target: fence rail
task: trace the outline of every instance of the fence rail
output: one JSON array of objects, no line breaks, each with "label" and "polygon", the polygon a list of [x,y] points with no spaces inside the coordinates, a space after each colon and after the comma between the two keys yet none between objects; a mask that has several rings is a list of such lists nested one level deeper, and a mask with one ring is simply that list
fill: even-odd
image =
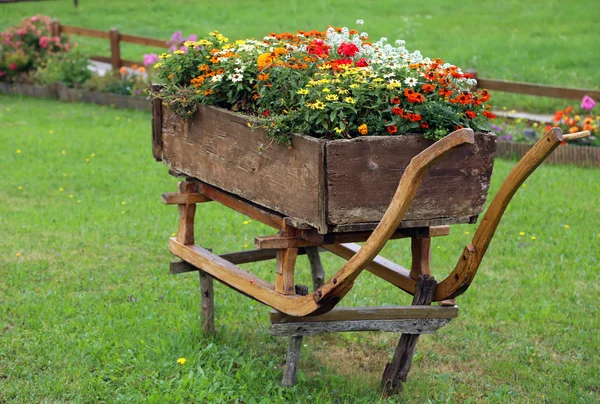
[{"label": "fence rail", "polygon": [[[114,69],[118,69],[123,66],[141,65],[141,63],[128,60],[121,59],[120,44],[122,42],[130,43],[134,44],[168,49],[167,42],[158,39],[146,37],[125,34],[121,34],[115,27],[108,31],[104,31],[93,29],[63,25],[56,18],[52,22],[52,35],[67,34],[78,35],[106,39],[110,41],[111,57],[101,56],[95,56],[91,58],[93,60],[110,63]],[[590,90],[574,88],[561,87],[531,83],[516,82],[483,78],[478,78],[475,70],[468,71],[478,80],[477,88],[485,88],[498,91],[548,97],[572,99],[580,99],[587,95],[596,100],[600,100],[600,90]]]}]

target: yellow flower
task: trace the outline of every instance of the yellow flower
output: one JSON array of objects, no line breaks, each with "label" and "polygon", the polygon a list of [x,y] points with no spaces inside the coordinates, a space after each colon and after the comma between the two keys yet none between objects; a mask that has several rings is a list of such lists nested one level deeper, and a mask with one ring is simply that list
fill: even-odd
[{"label": "yellow flower", "polygon": [[349,97],[347,97],[343,100],[347,103],[351,104],[355,104],[357,102],[353,99],[355,98]]},{"label": "yellow flower", "polygon": [[17,258],[21,256],[21,254],[20,253],[16,253],[16,256]]},{"label": "yellow flower", "polygon": [[61,153],[62,155],[66,155],[66,151],[64,150],[62,150]]},{"label": "yellow flower", "polygon": [[329,63],[325,63],[323,64],[318,66],[318,69],[323,70],[331,69],[331,65]]},{"label": "yellow flower", "polygon": [[385,81],[384,80],[383,78],[379,77],[375,78],[372,81],[376,83],[381,82]]},{"label": "yellow flower", "polygon": [[337,101],[339,100],[339,96],[335,94],[330,94],[326,96],[326,100],[331,101]]},{"label": "yellow flower", "polygon": [[245,225],[249,224],[249,221],[244,221],[243,224]]},{"label": "yellow flower", "polygon": [[342,95],[344,95],[349,94],[349,90],[342,88],[338,87],[337,90],[338,93]]},{"label": "yellow flower", "polygon": [[335,129],[334,127],[334,132],[338,133],[339,134],[343,132],[343,130],[341,128],[337,127]]},{"label": "yellow flower", "polygon": [[18,154],[20,154],[22,151],[19,149],[17,149],[16,152]]},{"label": "yellow flower", "polygon": [[359,88],[359,84],[354,83],[349,86],[352,90],[353,89]]},{"label": "yellow flower", "polygon": [[194,41],[186,41],[182,44],[187,48],[194,47],[196,44],[196,42]]},{"label": "yellow flower", "polygon": [[49,130],[49,134],[53,134],[54,132],[54,130]]},{"label": "yellow flower", "polygon": [[464,235],[468,235],[471,233],[468,231],[463,232],[466,234]]},{"label": "yellow flower", "polygon": [[74,196],[71,194],[70,193],[69,198],[73,198]]},{"label": "yellow flower", "polygon": [[90,158],[86,158],[85,161],[89,163],[90,162]]},{"label": "yellow flower", "polygon": [[96,154],[92,153],[90,155],[91,158],[95,157],[95,155]]},{"label": "yellow flower", "polygon": [[525,232],[520,232],[519,234],[520,236],[524,236],[525,234]]},{"label": "yellow flower", "polygon": [[299,89],[297,92],[297,94],[301,95],[305,95],[309,93],[310,92],[306,89]]},{"label": "yellow flower", "polygon": [[18,186],[18,190],[22,190],[24,188],[22,186]]},{"label": "yellow flower", "polygon": [[122,205],[126,205],[126,201],[122,201],[121,203]]},{"label": "yellow flower", "polygon": [[569,229],[571,227],[567,224],[565,225],[564,226],[565,229]]},{"label": "yellow flower", "polygon": [[154,67],[156,69],[158,69],[163,66],[163,63],[159,63],[161,62],[154,64],[153,68]]},{"label": "yellow flower", "polygon": [[196,42],[196,45],[201,46],[205,46],[212,45],[212,42],[208,41],[210,40],[203,39],[201,40]]},{"label": "yellow flower", "polygon": [[174,237],[176,236],[176,233],[172,233],[171,236]]},{"label": "yellow flower", "polygon": [[244,244],[244,248],[248,248],[250,246],[248,244]]},{"label": "yellow flower", "polygon": [[363,135],[367,135],[368,133],[368,127],[367,125],[363,123],[357,128],[360,134]]},{"label": "yellow flower", "polygon": [[534,122],[533,125],[534,128],[536,128],[540,125],[536,122]]},{"label": "yellow flower", "polygon": [[182,357],[178,359],[177,362],[178,364],[182,365],[186,363],[186,359]]},{"label": "yellow flower", "polygon": [[178,55],[183,55],[185,52],[181,50],[176,50],[172,53]]},{"label": "yellow flower", "polygon": [[81,200],[77,200],[77,203],[80,204],[81,202]]},{"label": "yellow flower", "polygon": [[121,211],[121,214],[125,214],[125,211]]},{"label": "yellow flower", "polygon": [[536,236],[531,236],[531,240],[536,240]]},{"label": "yellow flower", "polygon": [[313,103],[308,102],[308,103],[304,104],[307,106],[311,109],[313,110],[315,109],[319,109],[321,110],[325,108],[325,104],[322,101],[318,100]]},{"label": "yellow flower", "polygon": [[323,87],[322,92],[327,93],[331,92],[330,91],[330,89],[328,88],[324,88]]},{"label": "yellow flower", "polygon": [[59,187],[59,192],[63,192],[64,190],[65,189],[61,187],[60,189]]}]

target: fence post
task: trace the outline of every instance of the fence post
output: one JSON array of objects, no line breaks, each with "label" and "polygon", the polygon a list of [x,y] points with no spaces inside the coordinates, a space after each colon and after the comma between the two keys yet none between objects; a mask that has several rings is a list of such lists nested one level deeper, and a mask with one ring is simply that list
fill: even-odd
[{"label": "fence post", "polygon": [[52,19],[50,24],[51,36],[60,36],[60,23],[58,19]]},{"label": "fence post", "polygon": [[121,66],[120,43],[120,35],[118,29],[113,28],[108,32],[110,33],[111,55],[111,62],[113,70],[118,70]]}]

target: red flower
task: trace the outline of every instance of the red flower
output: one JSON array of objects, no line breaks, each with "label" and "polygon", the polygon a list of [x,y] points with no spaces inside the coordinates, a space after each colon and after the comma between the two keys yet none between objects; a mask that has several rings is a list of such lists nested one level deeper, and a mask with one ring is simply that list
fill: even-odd
[{"label": "red flower", "polygon": [[270,110],[266,109],[268,110],[264,110],[261,114],[262,116],[267,117],[270,115]]},{"label": "red flower", "polygon": [[415,121],[420,121],[422,118],[420,114],[416,114],[410,114],[408,118],[409,120],[414,122]]},{"label": "red flower", "polygon": [[324,43],[324,41],[315,39],[311,43],[307,48],[308,54],[318,55],[316,56],[323,58],[327,57],[329,52],[330,46]]},{"label": "red flower", "polygon": [[386,129],[389,134],[396,134],[398,130],[397,127],[398,126],[392,125],[391,126],[387,126]]},{"label": "red flower", "polygon": [[356,53],[360,52],[358,48],[355,44],[351,43],[342,43],[338,48],[337,53],[344,56],[349,57],[353,57]]},{"label": "red flower", "polygon": [[429,84],[425,84],[421,87],[424,93],[429,93],[433,92],[435,88],[434,85]]},{"label": "red flower", "polygon": [[441,96],[448,97],[452,96],[452,91],[448,89],[442,89],[444,88],[440,89],[439,93]]},{"label": "red flower", "polygon": [[367,67],[368,65],[368,64],[365,58],[361,58],[358,62],[355,62],[355,66],[358,67]]},{"label": "red flower", "polygon": [[391,111],[392,111],[393,114],[400,116],[402,116],[404,111],[403,110],[402,108],[398,107],[393,107]]},{"label": "red flower", "polygon": [[17,65],[15,63],[11,62],[9,66],[10,69],[13,70],[17,70]]},{"label": "red flower", "polygon": [[466,113],[467,117],[471,119],[473,119],[477,116],[476,112],[475,112],[471,110],[467,110]]},{"label": "red flower", "polygon": [[421,122],[420,124],[421,128],[426,129],[428,129],[429,128],[429,124],[425,122]]},{"label": "red flower", "polygon": [[335,71],[338,71],[342,68],[339,66],[344,65],[350,65],[352,64],[352,60],[348,59],[337,59],[339,60],[334,60],[330,62],[330,63],[332,67]]},{"label": "red flower", "polygon": [[401,103],[401,99],[397,96],[396,96],[392,98],[391,103],[394,104],[399,104]]},{"label": "red flower", "polygon": [[483,111],[483,115],[490,119],[492,119],[496,118],[496,115],[494,113],[487,111]]}]

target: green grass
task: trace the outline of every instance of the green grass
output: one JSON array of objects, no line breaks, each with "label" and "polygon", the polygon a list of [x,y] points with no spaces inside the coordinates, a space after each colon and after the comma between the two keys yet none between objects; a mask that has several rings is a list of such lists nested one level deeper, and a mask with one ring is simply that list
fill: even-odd
[{"label": "green grass", "polygon": [[[152,160],[150,144],[150,115],[143,112],[0,95],[0,229],[0,402],[133,402],[231,402],[240,397],[244,402],[373,402],[381,399],[377,380],[399,337],[390,334],[352,333],[306,338],[298,386],[287,391],[279,386],[288,341],[268,335],[268,308],[219,285],[215,285],[217,337],[204,338],[199,323],[199,282],[196,274],[168,275],[167,239],[176,229],[177,209],[160,203],[160,193],[176,190],[176,180],[170,177],[165,166]],[[471,289],[459,301],[461,315],[434,335],[421,337],[407,387],[399,399],[408,402],[598,402],[600,398],[600,338],[598,331],[600,218],[598,170],[544,165],[527,181],[510,206]],[[244,249],[256,235],[273,234],[270,230],[216,204],[202,204],[197,211],[197,242],[219,253]],[[344,302],[344,306],[409,304],[411,297],[365,272]],[[453,226],[451,236],[434,240],[433,269],[439,280],[452,268],[476,226]],[[383,254],[407,266],[409,259],[409,243],[397,240],[386,247]],[[515,162],[498,160],[494,169],[491,194],[495,192]],[[272,262],[246,266],[268,280],[275,276]],[[310,284],[307,259],[299,259],[299,283]],[[341,265],[339,258],[323,257],[329,274]],[[188,360],[183,366],[175,362],[182,356]]]},{"label": "green grass", "polygon": [[[425,56],[439,57],[465,68],[476,68],[481,77],[594,89],[600,84],[600,55],[597,51],[597,39],[600,35],[600,8],[595,0],[552,1],[534,0],[525,2],[516,0],[500,1],[465,0],[458,3],[439,0],[426,2],[393,0],[374,2],[351,0],[319,1],[297,1],[254,0],[215,2],[181,0],[161,1],[83,1],[77,10],[70,1],[30,2],[1,5],[0,29],[13,25],[24,17],[39,13],[59,18],[61,23],[105,30],[116,27],[124,33],[168,39],[174,30],[182,30],[185,36],[194,33],[204,35],[211,30],[219,30],[231,38],[261,37],[270,32],[293,31],[300,29],[323,29],[328,25],[354,27],[357,17],[366,21],[364,28],[373,38],[406,39],[408,49],[420,49]],[[566,106],[570,101],[497,93],[493,100],[497,106],[550,112]],[[108,40],[80,38],[80,42],[90,54],[109,54]],[[123,58],[139,60],[147,49],[134,45],[123,44]]]}]

